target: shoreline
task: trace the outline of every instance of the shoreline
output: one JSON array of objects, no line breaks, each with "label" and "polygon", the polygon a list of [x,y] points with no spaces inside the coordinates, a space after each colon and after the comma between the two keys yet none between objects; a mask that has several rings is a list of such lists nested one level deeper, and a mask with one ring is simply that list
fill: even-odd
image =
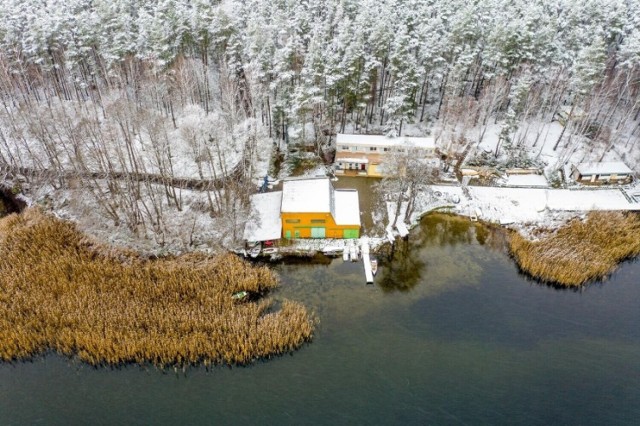
[{"label": "shoreline", "polygon": [[[454,214],[474,221],[512,231],[527,241],[536,242],[550,232],[556,232],[574,220],[586,218],[593,211],[612,210],[628,212],[640,211],[640,203],[635,195],[640,189],[640,184],[612,187],[560,189],[546,188],[525,188],[494,186],[463,186],[452,182],[452,184],[431,185],[428,190],[417,195],[415,202],[415,210],[405,225],[407,229],[413,229],[424,216],[435,213]],[[141,257],[149,259],[160,259],[192,253],[204,253],[210,255],[219,255],[230,251],[243,256],[243,251],[221,245],[213,246],[202,241],[197,246],[177,248],[172,245],[163,247],[151,240],[119,239],[112,238],[118,231],[104,222],[100,223],[101,230],[97,233],[95,227],[82,226],[67,214],[62,214],[51,204],[48,209],[55,216],[75,224],[85,233],[106,244],[137,252]],[[301,240],[266,256],[259,256],[257,260],[268,262],[286,262],[291,259],[303,259],[339,256],[346,240],[311,240]],[[389,236],[393,234],[395,239],[401,233],[387,225],[383,236],[377,235],[364,235],[355,241],[367,240],[373,253],[390,241]],[[22,194],[10,194],[26,206],[33,204],[30,198]],[[391,224],[395,207],[393,203],[387,201],[386,212]],[[549,284],[549,280],[532,274],[533,278]],[[404,205],[399,213],[404,217]],[[373,218],[380,218],[379,211]],[[363,214],[371,213],[364,210]]]}]

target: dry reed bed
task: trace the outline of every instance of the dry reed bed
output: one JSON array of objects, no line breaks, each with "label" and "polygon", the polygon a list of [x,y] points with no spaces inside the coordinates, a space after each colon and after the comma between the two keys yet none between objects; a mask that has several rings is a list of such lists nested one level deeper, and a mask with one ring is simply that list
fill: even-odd
[{"label": "dry reed bed", "polygon": [[157,365],[214,364],[243,364],[256,359],[294,350],[312,337],[315,319],[301,304],[285,300],[277,311],[270,312],[271,302],[263,299],[253,303],[235,304],[231,297],[234,292],[242,290],[263,294],[278,285],[275,275],[266,267],[253,267],[235,256],[226,255],[211,259],[193,254],[168,260],[145,261],[132,253],[101,246],[85,238],[70,224],[45,216],[37,210],[29,210],[21,215],[12,215],[0,220],[0,360],[24,359],[47,350],[78,357],[91,364],[152,363]]},{"label": "dry reed bed", "polygon": [[522,270],[536,278],[552,283],[568,286],[579,286],[593,279],[602,278],[614,270],[618,263],[623,260],[640,254],[640,217],[635,213],[613,212],[592,212],[583,220],[575,219],[565,226],[535,242],[530,241],[515,233],[510,238],[510,251]]}]

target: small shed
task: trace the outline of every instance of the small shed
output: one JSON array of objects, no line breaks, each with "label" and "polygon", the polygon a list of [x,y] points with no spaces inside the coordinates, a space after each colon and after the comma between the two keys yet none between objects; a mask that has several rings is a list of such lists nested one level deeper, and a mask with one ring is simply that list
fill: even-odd
[{"label": "small shed", "polygon": [[578,164],[573,167],[572,176],[575,181],[580,183],[589,184],[616,183],[627,183],[633,178],[633,171],[623,162],[590,162],[588,163],[582,163]]}]

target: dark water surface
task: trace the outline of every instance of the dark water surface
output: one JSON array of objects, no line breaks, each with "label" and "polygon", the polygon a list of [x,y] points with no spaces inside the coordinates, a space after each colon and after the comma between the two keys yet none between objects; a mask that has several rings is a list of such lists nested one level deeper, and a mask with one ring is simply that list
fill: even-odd
[{"label": "dark water surface", "polygon": [[640,417],[640,263],[625,263],[606,283],[590,285],[581,292],[558,290],[531,282],[522,277],[502,249],[499,235],[470,227],[468,222],[431,217],[411,235],[410,247],[399,246],[392,263],[383,263],[375,286],[365,286],[362,265],[335,261],[328,265],[278,265],[283,287],[273,296],[301,300],[316,311],[321,321],[315,340],[296,353],[243,368],[190,369],[185,373],[161,372],[153,368],[96,369],[55,356],[47,356],[30,363],[0,364],[0,425],[137,424],[163,425],[202,424],[297,424],[580,425],[638,425]]}]

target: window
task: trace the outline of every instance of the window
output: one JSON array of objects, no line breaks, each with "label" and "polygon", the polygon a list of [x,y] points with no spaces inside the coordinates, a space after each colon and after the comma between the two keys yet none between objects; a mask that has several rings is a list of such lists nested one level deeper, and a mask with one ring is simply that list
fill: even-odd
[{"label": "window", "polygon": [[286,218],[285,223],[294,224],[300,223],[300,219],[287,219]]},{"label": "window", "polygon": [[377,151],[377,147],[369,147],[369,151]]},{"label": "window", "polygon": [[348,151],[349,150],[349,146],[342,146],[341,149],[345,151]]},{"label": "window", "polygon": [[384,146],[383,151],[386,152],[390,151],[390,148],[389,147],[385,147]]},{"label": "window", "polygon": [[312,219],[311,222],[313,224],[322,224],[326,222],[325,219]]}]

